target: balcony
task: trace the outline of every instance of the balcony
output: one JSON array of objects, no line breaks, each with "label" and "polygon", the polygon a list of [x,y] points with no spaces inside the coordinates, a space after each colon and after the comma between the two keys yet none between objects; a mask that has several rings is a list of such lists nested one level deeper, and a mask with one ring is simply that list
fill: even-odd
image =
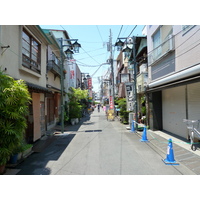
[{"label": "balcony", "polygon": [[47,64],[47,71],[51,71],[55,76],[59,76],[60,78],[60,66],[56,64],[53,60],[49,60]]},{"label": "balcony", "polygon": [[137,93],[142,93],[146,91],[146,89],[148,78],[148,73],[147,72],[143,72],[138,75],[137,76]]},{"label": "balcony", "polygon": [[148,60],[148,64],[150,65],[154,64],[160,60],[165,56],[171,52],[172,51],[174,51],[174,46],[175,48],[174,41],[174,36],[170,35],[169,35],[167,39],[160,45],[154,49],[149,53]]}]

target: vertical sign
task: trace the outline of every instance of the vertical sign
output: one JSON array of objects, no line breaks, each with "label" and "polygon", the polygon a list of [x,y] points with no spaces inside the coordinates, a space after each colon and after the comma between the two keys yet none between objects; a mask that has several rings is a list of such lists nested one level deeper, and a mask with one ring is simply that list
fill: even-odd
[{"label": "vertical sign", "polygon": [[69,76],[69,86],[75,88],[76,86],[76,63],[70,63],[69,66],[70,73]]},{"label": "vertical sign", "polygon": [[92,98],[92,78],[88,78],[87,81],[88,79],[88,85],[89,97]]},{"label": "vertical sign", "polygon": [[114,109],[113,101],[113,97],[111,95],[110,97],[110,109]]},{"label": "vertical sign", "polygon": [[75,89],[75,82],[76,76],[75,72],[76,74],[75,65],[72,63],[70,66],[70,80],[69,81],[70,87],[74,87]]},{"label": "vertical sign", "polygon": [[133,87],[133,83],[125,83],[125,91],[127,106],[127,111],[133,111],[134,101],[134,94]]},{"label": "vertical sign", "polygon": [[88,89],[91,90],[92,88],[92,78],[88,78]]}]

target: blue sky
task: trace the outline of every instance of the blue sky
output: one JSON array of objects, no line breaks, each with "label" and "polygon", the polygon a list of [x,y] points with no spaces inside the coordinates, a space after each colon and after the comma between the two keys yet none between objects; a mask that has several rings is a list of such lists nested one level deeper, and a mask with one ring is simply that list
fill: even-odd
[{"label": "blue sky", "polygon": [[[41,25],[41,28],[55,29],[62,30],[66,30],[68,33],[71,39],[78,39],[78,42],[82,45],[79,53],[74,54],[74,59],[76,59],[78,65],[82,73],[90,73],[90,75],[94,74],[93,78],[93,86],[95,91],[99,90],[98,89],[98,78],[96,77],[102,76],[105,71],[111,66],[107,65],[101,66],[99,70],[95,74],[94,73],[102,63],[105,63],[109,58],[110,54],[107,50],[107,46],[106,44],[109,40],[110,32],[110,28],[112,33],[112,43],[115,44],[121,28],[122,26],[122,29],[119,37],[124,37],[131,36],[142,35],[142,30],[144,26],[142,25],[138,25],[133,32],[132,31],[135,25],[121,25],[46,25]],[[116,49],[114,52],[114,60],[118,55],[119,53]],[[130,35],[131,32],[133,33]]]}]

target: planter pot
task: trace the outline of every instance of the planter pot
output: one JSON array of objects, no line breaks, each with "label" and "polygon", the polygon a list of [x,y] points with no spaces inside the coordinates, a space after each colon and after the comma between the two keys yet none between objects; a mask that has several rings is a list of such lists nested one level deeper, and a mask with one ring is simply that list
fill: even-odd
[{"label": "planter pot", "polygon": [[5,166],[7,165],[3,164],[5,165],[0,165],[0,175],[4,174],[5,172]]},{"label": "planter pot", "polygon": [[75,125],[76,121],[75,117],[74,119],[73,117],[70,121],[72,125]]},{"label": "planter pot", "polygon": [[30,147],[30,148],[22,152],[22,158],[26,158],[31,152],[32,151],[32,147]]},{"label": "planter pot", "polygon": [[15,154],[10,156],[10,161],[8,161],[12,164],[16,164],[18,159],[18,154]]},{"label": "planter pot", "polygon": [[22,158],[22,152],[20,152],[19,154],[18,152],[18,156],[17,160],[21,160]]},{"label": "planter pot", "polygon": [[77,124],[79,123],[79,119],[77,117],[75,120],[76,125]]}]

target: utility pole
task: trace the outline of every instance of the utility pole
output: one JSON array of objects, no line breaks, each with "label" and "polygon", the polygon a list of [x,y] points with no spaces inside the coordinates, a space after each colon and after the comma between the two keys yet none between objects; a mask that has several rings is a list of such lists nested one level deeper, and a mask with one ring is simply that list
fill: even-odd
[{"label": "utility pole", "polygon": [[60,51],[61,61],[61,65],[60,69],[61,79],[60,78],[61,82],[61,133],[64,133],[64,99],[63,101],[64,95],[64,84],[63,69],[64,69],[63,64],[64,66],[63,61],[63,38],[60,38]]},{"label": "utility pole", "polygon": [[[135,93],[134,98],[135,114],[135,121],[138,122],[138,113],[137,98],[137,72],[136,57],[136,38],[137,37],[133,36],[133,56],[134,72],[134,81],[133,85],[134,89],[134,95]],[[138,130],[138,125],[136,122],[136,130]]]},{"label": "utility pole", "polygon": [[114,76],[113,61],[113,53],[112,48],[113,50],[112,46],[113,48],[112,41],[112,33],[110,28],[110,38],[109,42],[110,52],[110,58],[111,70],[112,82],[111,80],[112,86],[112,95],[111,93],[112,97],[112,103],[113,105],[110,106],[112,106],[111,109],[115,110],[114,107],[114,99],[115,94],[114,83]]}]

